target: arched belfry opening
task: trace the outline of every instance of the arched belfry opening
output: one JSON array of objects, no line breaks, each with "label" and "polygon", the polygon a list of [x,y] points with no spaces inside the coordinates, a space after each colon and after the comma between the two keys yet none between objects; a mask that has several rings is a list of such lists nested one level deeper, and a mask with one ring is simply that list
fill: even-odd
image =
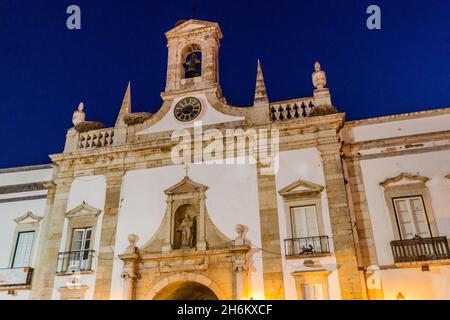
[{"label": "arched belfry opening", "polygon": [[176,282],[168,285],[159,292],[152,300],[214,300],[219,300],[215,293],[209,288],[202,284],[195,282]]},{"label": "arched belfry opening", "polygon": [[192,44],[185,47],[182,52],[182,65],[184,73],[184,79],[189,79],[199,77],[201,77],[202,73],[202,53],[200,45],[196,44]]}]

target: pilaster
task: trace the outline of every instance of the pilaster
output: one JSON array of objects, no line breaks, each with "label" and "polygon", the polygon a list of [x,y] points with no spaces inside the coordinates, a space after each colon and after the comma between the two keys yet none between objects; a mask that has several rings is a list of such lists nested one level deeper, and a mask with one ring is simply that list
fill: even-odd
[{"label": "pilaster", "polygon": [[49,184],[44,218],[42,222],[42,228],[40,233],[38,255],[36,266],[33,279],[31,295],[30,298],[34,300],[49,300],[52,298],[56,268],[62,235],[69,194],[73,178],[66,178],[62,179],[55,179],[53,184]]},{"label": "pilaster", "polygon": [[94,294],[94,300],[108,300],[110,296],[113,264],[114,260],[114,253],[116,229],[120,204],[121,190],[124,172],[112,172],[106,174],[106,192],[104,212],[98,257],[98,261],[96,273],[96,280]]},{"label": "pilaster", "polygon": [[332,230],[335,254],[337,265],[339,266],[338,273],[342,299],[363,299],[363,290],[359,273],[356,252],[355,243],[350,215],[341,159],[341,143],[333,139],[326,139],[325,143],[319,143],[318,147],[322,157],[328,201],[331,226]]},{"label": "pilaster", "polygon": [[257,179],[258,181],[259,205],[260,215],[261,241],[262,251],[263,275],[265,299],[270,300],[285,300],[281,245],[279,230],[278,210],[277,203],[277,195],[275,175],[267,175],[261,174],[261,167],[258,167]]}]

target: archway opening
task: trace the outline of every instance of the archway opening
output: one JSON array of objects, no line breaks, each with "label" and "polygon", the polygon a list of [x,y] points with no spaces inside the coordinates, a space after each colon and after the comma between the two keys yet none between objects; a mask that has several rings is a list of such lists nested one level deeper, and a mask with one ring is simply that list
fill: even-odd
[{"label": "archway opening", "polygon": [[168,285],[159,292],[154,298],[154,300],[219,300],[215,293],[210,289],[204,285],[196,282],[177,282]]}]

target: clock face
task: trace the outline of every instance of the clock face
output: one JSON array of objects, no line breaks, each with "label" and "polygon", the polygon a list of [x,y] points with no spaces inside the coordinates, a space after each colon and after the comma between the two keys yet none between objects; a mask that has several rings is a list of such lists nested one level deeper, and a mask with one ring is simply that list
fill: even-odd
[{"label": "clock face", "polygon": [[193,120],[198,117],[202,110],[202,106],[200,101],[197,99],[192,97],[188,97],[181,100],[175,107],[174,114],[177,120],[181,121],[182,122],[189,122]]}]

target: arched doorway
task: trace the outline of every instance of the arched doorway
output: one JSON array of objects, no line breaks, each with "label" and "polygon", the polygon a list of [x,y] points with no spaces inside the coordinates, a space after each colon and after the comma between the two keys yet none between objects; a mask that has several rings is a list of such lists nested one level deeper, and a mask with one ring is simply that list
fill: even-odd
[{"label": "arched doorway", "polygon": [[202,284],[195,282],[176,282],[168,285],[159,292],[152,300],[219,300],[215,293],[209,288]]}]

